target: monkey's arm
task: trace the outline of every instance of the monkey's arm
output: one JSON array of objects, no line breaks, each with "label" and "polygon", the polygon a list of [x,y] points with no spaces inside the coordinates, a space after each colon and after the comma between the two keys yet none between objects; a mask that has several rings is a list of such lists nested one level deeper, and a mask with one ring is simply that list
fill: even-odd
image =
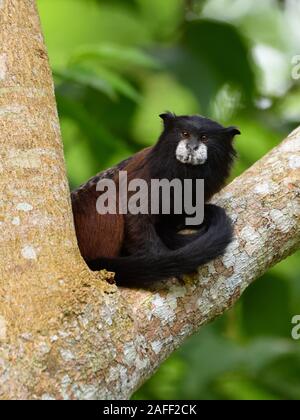
[{"label": "monkey's arm", "polygon": [[125,220],[125,240],[124,242],[125,246],[124,251],[128,254],[159,254],[168,250],[168,247],[159,236],[157,232],[153,221],[150,215],[135,215],[127,214]]},{"label": "monkey's arm", "polygon": [[[203,223],[199,225],[189,226],[184,224],[179,226],[176,226],[165,223],[161,224],[158,228],[158,232],[160,237],[167,247],[174,250],[185,246],[189,244],[195,240],[206,232],[213,219],[215,213],[214,211],[217,206],[210,204],[205,204],[204,213],[204,219]],[[189,230],[195,230],[195,232],[191,233],[180,232],[186,229]]]}]

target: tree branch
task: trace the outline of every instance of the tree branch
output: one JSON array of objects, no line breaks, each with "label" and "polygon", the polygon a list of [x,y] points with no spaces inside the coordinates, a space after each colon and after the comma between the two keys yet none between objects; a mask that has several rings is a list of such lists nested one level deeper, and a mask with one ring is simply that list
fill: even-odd
[{"label": "tree branch", "polygon": [[0,223],[1,234],[0,255],[0,397],[5,398],[40,398],[115,399],[128,398],[141,383],[152,374],[159,364],[192,333],[233,305],[247,286],[272,266],[300,247],[300,128],[294,131],[287,139],[228,186],[216,198],[216,202],[226,208],[235,224],[235,239],[224,257],[202,267],[196,275],[187,277],[182,281],[174,279],[160,283],[150,291],[120,289],[105,282],[105,273],[94,274],[89,271],[80,256],[75,237],[51,76],[36,10],[34,0],[1,0],[0,5],[0,129],[1,136]]}]

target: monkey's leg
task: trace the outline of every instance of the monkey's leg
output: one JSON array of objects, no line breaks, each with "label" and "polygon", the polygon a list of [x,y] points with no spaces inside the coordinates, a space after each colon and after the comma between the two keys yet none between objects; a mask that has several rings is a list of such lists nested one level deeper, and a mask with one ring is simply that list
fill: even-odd
[{"label": "monkey's leg", "polygon": [[125,229],[125,233],[124,250],[126,254],[130,255],[134,254],[137,255],[145,254],[150,255],[164,253],[170,250],[167,246],[162,240],[159,236],[155,228],[154,223],[150,215],[130,215],[130,214],[126,216]]},{"label": "monkey's leg", "polygon": [[206,226],[202,226],[198,229],[196,229],[196,231],[191,233],[187,233],[183,232],[182,233],[174,231],[168,227],[163,230],[160,231],[160,236],[162,240],[165,244],[168,247],[173,250],[178,249],[192,242],[199,237],[199,235],[203,234],[206,230]]}]

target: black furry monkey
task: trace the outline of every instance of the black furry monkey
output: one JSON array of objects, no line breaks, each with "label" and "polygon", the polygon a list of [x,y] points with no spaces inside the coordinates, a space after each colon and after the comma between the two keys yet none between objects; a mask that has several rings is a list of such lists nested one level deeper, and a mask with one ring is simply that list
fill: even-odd
[{"label": "black furry monkey", "polygon": [[232,225],[224,210],[216,205],[205,204],[205,219],[199,230],[192,234],[183,235],[178,231],[185,227],[186,214],[179,215],[173,213],[169,215],[161,214],[97,214],[96,203],[100,193],[96,189],[97,182],[104,178],[113,178],[118,186],[118,171],[127,171],[128,179],[139,178],[144,179],[149,186],[151,179],[204,179],[205,203],[223,186],[229,174],[235,155],[233,144],[233,137],[241,132],[235,127],[225,128],[212,120],[199,116],[176,116],[170,112],[160,115],[164,123],[164,129],[157,143],[152,147],[147,148],[122,162],[117,166],[94,177],[71,194],[74,219],[79,247],[83,257],[92,270],[99,270],[105,268],[116,273],[116,283],[123,285],[145,286],[155,281],[173,276],[179,276],[195,271],[197,267],[223,254],[232,237]]}]

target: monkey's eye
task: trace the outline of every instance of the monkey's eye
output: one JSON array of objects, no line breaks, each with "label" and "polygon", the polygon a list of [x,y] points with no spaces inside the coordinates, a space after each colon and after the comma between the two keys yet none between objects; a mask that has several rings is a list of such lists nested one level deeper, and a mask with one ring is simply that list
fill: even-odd
[{"label": "monkey's eye", "polygon": [[184,131],[180,134],[182,134],[182,137],[187,138],[191,137],[190,136],[190,134],[186,131]]},{"label": "monkey's eye", "polygon": [[201,137],[201,141],[205,143],[205,141],[206,143],[208,139],[207,135],[202,135]]}]

